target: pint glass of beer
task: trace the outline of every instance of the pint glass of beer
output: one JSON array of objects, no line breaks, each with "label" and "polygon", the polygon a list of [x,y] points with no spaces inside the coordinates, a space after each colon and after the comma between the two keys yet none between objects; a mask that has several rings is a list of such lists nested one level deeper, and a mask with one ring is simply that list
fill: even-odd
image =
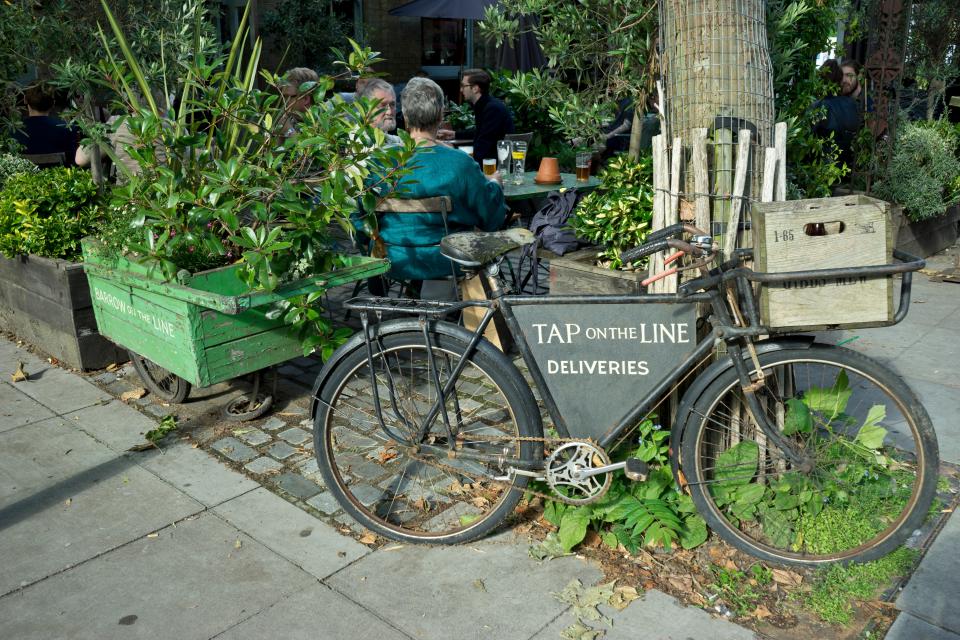
[{"label": "pint glass of beer", "polygon": [[483,173],[487,176],[492,176],[496,172],[497,168],[497,158],[485,158],[482,163]]},{"label": "pint glass of beer", "polygon": [[590,176],[591,158],[591,152],[579,152],[576,156],[576,180],[582,182],[588,181]]}]

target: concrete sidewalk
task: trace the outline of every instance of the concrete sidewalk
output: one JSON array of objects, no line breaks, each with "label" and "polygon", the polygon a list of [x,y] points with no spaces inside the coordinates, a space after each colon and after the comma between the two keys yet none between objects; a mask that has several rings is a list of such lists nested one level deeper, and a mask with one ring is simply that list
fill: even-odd
[{"label": "concrete sidewalk", "polygon": [[[55,367],[0,338],[0,372],[7,374],[21,361],[31,379],[13,384],[5,374],[0,382],[0,631],[4,638],[316,638],[554,638],[575,620],[565,606],[551,596],[576,577],[590,585],[602,576],[597,566],[573,556],[537,564],[528,557],[528,542],[508,532],[476,544],[447,548],[388,545],[375,552],[183,440],[161,451],[128,452],[156,422],[77,375]],[[960,464],[960,325],[960,285],[930,282],[921,274],[914,289],[914,305],[905,323],[889,329],[823,334],[822,340],[836,342],[855,338],[847,345],[888,362],[918,392],[935,422],[943,460]],[[960,563],[954,550],[960,539],[960,520],[953,515],[896,603],[903,612],[888,638],[960,638],[960,615],[949,600],[957,590]],[[605,638],[751,638],[752,632],[653,590],[616,614]],[[931,266],[948,266],[953,259],[944,255],[931,261]]]}]

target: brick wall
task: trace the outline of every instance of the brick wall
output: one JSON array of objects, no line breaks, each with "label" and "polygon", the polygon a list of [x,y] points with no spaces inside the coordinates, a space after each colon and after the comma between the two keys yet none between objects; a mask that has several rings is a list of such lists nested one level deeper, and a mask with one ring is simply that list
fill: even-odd
[{"label": "brick wall", "polygon": [[420,18],[391,16],[387,11],[405,3],[408,0],[364,0],[364,18],[369,46],[376,51],[380,51],[385,62],[378,65],[378,71],[387,74],[386,79],[393,83],[404,82],[421,69],[421,37]]}]

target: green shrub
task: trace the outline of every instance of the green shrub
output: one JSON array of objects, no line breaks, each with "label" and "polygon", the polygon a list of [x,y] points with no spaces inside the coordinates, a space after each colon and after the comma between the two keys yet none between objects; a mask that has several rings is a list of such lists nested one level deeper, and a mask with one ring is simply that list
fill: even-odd
[{"label": "green shrub", "polygon": [[960,202],[960,185],[957,180],[960,173],[960,160],[956,157],[957,138],[947,125],[924,123],[904,122],[899,126],[888,169],[883,180],[876,185],[875,192],[879,197],[903,205],[907,216],[915,222],[943,215],[946,208]]},{"label": "green shrub", "polygon": [[602,261],[609,261],[611,270],[622,266],[619,255],[621,250],[631,248],[642,243],[650,231],[653,207],[652,158],[648,155],[641,156],[638,161],[631,161],[627,155],[620,155],[611,160],[599,176],[601,186],[581,201],[569,224],[578,237],[605,248],[597,257]]},{"label": "green shrub", "polygon": [[26,173],[34,173],[38,171],[38,167],[28,160],[12,154],[0,154],[0,188],[2,188],[7,179],[15,175]]},{"label": "green shrub", "polygon": [[0,192],[0,253],[8,257],[24,254],[32,254],[50,258],[75,259],[80,253],[80,240],[91,231],[98,216],[99,193],[89,173],[75,168],[56,168],[37,172],[17,174],[9,178]]}]

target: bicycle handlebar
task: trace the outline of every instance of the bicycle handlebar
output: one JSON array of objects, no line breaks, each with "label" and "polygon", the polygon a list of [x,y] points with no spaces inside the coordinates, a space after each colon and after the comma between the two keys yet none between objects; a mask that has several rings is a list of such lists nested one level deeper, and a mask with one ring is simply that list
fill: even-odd
[{"label": "bicycle handlebar", "polygon": [[705,249],[695,247],[691,244],[674,239],[673,236],[688,232],[691,236],[708,237],[707,233],[692,225],[685,223],[677,223],[648,234],[645,243],[621,253],[621,260],[625,263],[630,263],[668,248],[673,248],[696,254],[706,253]]}]

